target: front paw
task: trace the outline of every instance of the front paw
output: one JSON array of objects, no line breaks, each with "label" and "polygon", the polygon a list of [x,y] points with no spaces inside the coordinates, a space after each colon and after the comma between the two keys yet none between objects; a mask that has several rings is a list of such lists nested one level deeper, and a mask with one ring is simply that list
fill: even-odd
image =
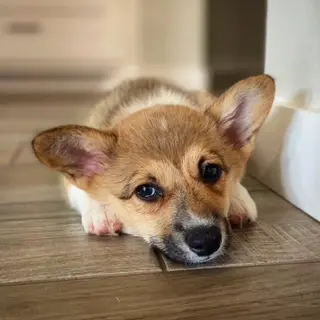
[{"label": "front paw", "polygon": [[229,211],[228,218],[229,221],[232,226],[237,228],[241,228],[248,224],[257,221],[257,208],[255,203],[251,197],[248,192],[243,186],[239,185],[236,193],[233,199],[232,199]]},{"label": "front paw", "polygon": [[93,234],[98,236],[113,235],[117,235],[121,232],[123,227],[120,221],[116,218],[114,214],[109,207],[105,206],[101,206],[98,210],[93,211],[93,210],[89,211],[82,215],[82,224],[85,231],[89,234]]},{"label": "front paw", "polygon": [[230,225],[234,228],[242,228],[253,222],[255,220],[251,220],[248,216],[247,213],[243,212],[236,212],[238,213],[234,213],[230,214],[228,219],[230,223]]}]

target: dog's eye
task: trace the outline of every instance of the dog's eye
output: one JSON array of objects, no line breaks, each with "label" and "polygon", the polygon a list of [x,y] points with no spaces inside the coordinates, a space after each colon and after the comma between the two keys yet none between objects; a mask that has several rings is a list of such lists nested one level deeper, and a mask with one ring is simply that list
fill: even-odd
[{"label": "dog's eye", "polygon": [[215,184],[221,178],[223,171],[222,167],[220,165],[214,164],[200,164],[200,171],[203,182],[211,184]]},{"label": "dog's eye", "polygon": [[144,201],[153,202],[157,201],[158,200],[163,197],[164,192],[163,191],[160,187],[149,184],[145,184],[138,187],[137,187],[135,192],[138,198],[139,198]]}]

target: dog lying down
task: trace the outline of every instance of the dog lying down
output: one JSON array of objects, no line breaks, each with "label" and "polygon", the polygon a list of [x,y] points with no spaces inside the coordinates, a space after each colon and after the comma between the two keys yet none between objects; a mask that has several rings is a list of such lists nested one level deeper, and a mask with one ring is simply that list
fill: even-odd
[{"label": "dog lying down", "polygon": [[267,75],[258,75],[238,82],[217,98],[206,92],[189,92],[165,81],[149,78],[143,78],[125,81],[107,93],[106,97],[93,110],[85,126],[67,125],[50,129],[39,134],[32,141],[33,151],[42,163],[62,174],[64,190],[71,206],[81,214],[83,228],[88,233],[99,235],[113,235],[125,233],[141,237],[175,261],[187,264],[207,262],[219,256],[225,251],[229,236],[231,223],[239,225],[258,218],[255,204],[245,188],[240,183],[248,160],[253,150],[257,132],[265,120],[273,103],[275,91],[274,79]]}]

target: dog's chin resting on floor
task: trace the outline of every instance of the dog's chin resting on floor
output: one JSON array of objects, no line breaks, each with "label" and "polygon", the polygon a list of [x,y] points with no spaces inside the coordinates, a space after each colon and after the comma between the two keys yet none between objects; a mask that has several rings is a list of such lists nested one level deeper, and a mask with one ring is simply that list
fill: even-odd
[{"label": "dog's chin resting on floor", "polygon": [[32,141],[33,150],[40,162],[62,174],[64,192],[71,206],[80,213],[83,227],[86,232],[98,235],[113,235],[125,233],[141,237],[174,261],[187,264],[202,263],[212,260],[225,252],[229,237],[231,224],[240,225],[246,222],[256,220],[257,214],[255,203],[241,183],[247,162],[253,150],[256,134],[268,115],[274,99],[275,89],[274,79],[267,75],[260,75],[245,79],[235,84],[219,97],[204,92],[186,91],[169,82],[150,78],[141,78],[125,81],[106,93],[106,97],[92,111],[85,125],[65,125],[39,133]]}]

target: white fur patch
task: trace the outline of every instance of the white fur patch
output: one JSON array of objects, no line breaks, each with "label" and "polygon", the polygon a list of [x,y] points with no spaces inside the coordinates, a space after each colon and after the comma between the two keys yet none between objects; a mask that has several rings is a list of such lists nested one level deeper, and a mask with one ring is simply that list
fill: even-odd
[{"label": "white fur patch", "polygon": [[83,213],[87,212],[90,208],[90,199],[86,192],[80,189],[73,185],[70,185],[67,192],[70,205],[73,209],[77,210],[78,213],[82,215]]},{"label": "white fur patch", "polygon": [[256,221],[257,219],[257,208],[255,203],[249,194],[246,188],[245,188],[239,183],[238,183],[235,191],[234,196],[232,199],[229,215],[234,215],[232,214],[245,216],[248,218],[252,221]]},{"label": "white fur patch", "polygon": [[70,205],[75,210],[81,215],[81,219],[84,230],[88,233],[93,233],[97,235],[116,235],[115,228],[117,228],[116,224],[117,220],[113,211],[111,207],[99,203],[91,198],[86,192],[72,185],[68,189],[68,197]]},{"label": "white fur patch", "polygon": [[148,97],[144,97],[135,101],[128,106],[127,105],[126,112],[128,114],[132,114],[140,110],[152,107],[158,105],[183,105],[193,107],[189,100],[181,94],[177,92],[166,89],[162,89],[155,93],[151,93]]}]

